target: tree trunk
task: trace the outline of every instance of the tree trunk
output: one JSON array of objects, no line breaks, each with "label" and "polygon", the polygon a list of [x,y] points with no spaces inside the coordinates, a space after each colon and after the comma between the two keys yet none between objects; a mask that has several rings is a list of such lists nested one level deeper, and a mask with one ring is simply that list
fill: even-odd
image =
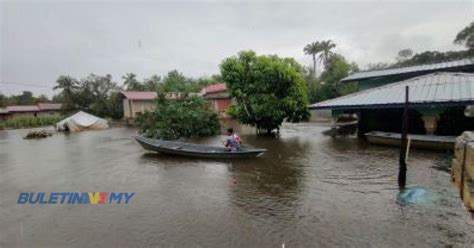
[{"label": "tree trunk", "polygon": [[313,56],[313,77],[316,78],[316,58],[314,53]]}]

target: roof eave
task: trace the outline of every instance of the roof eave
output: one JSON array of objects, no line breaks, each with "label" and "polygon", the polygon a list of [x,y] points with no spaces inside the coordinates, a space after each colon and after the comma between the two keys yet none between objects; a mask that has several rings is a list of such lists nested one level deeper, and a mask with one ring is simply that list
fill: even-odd
[{"label": "roof eave", "polygon": [[[399,108],[403,108],[404,104],[402,103],[395,103],[391,104],[385,104],[363,105],[347,105],[325,106],[309,106],[308,108],[311,110],[320,110],[324,109],[337,110],[355,110],[372,109],[376,109]],[[468,100],[464,101],[460,101],[438,102],[429,102],[409,103],[409,107],[432,106],[441,106],[446,107],[463,106],[470,105],[474,104],[474,100]]]}]

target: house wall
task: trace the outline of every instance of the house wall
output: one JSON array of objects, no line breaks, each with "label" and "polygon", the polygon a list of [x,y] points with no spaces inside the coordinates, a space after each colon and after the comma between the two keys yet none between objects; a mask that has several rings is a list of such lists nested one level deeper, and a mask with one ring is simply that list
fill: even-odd
[{"label": "house wall", "polygon": [[10,118],[11,114],[0,114],[0,121],[2,121],[6,120]]},{"label": "house wall", "polygon": [[56,115],[60,115],[61,114],[60,111],[43,111],[39,112],[16,112],[10,113],[7,115],[0,115],[0,120],[12,119],[16,118],[25,117],[32,117]]},{"label": "house wall", "polygon": [[153,100],[131,100],[125,99],[123,100],[124,118],[127,119],[133,119],[136,117],[137,113],[142,113],[146,111],[152,111],[155,107],[155,101]]},{"label": "house wall", "polygon": [[228,91],[219,91],[221,92],[216,92],[207,94],[203,97],[210,102],[212,110],[217,113],[222,117],[226,117],[226,112],[228,108],[232,105],[232,100],[229,96],[229,95]]},{"label": "house wall", "polygon": [[[380,131],[401,133],[401,128],[403,109],[399,108],[394,109],[388,108],[386,109],[382,109],[362,110],[358,111],[359,117],[359,136],[371,131]],[[474,117],[465,117],[464,112],[465,106],[459,106],[457,107],[448,107],[443,110],[437,121],[437,127],[434,133],[435,135],[448,136],[457,136],[467,130],[474,130]],[[412,134],[426,134],[426,130],[422,118],[422,114],[417,110],[411,107],[409,111],[409,128],[408,132]]]},{"label": "house wall", "polygon": [[132,118],[132,115],[130,111],[130,100],[129,100],[125,98],[124,100],[123,98],[123,115],[124,119],[128,119]]},{"label": "house wall", "polygon": [[455,146],[454,157],[452,161],[451,176],[456,188],[460,191],[461,197],[465,205],[470,211],[474,211],[474,132],[464,132],[461,136],[457,137]]},{"label": "house wall", "polygon": [[226,112],[226,110],[230,107],[231,103],[231,99],[227,98],[223,99],[213,99],[212,102],[213,106],[213,110],[220,113],[221,112]]},{"label": "house wall", "polygon": [[332,115],[331,110],[327,110],[323,109],[324,110],[317,110],[313,109],[308,112],[310,112],[310,116],[309,121],[312,122],[328,122],[332,121]]}]

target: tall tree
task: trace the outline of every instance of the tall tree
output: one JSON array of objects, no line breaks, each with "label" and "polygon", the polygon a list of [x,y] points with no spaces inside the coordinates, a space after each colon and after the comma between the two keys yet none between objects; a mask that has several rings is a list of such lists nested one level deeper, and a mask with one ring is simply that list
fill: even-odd
[{"label": "tall tree", "polygon": [[329,58],[327,66],[325,71],[321,74],[319,83],[310,85],[309,94],[309,98],[311,103],[318,102],[337,97],[350,93],[354,92],[356,88],[354,84],[340,84],[339,81],[351,73],[355,72],[359,70],[358,66],[354,63],[349,63],[342,55],[334,54]]},{"label": "tall tree", "polygon": [[33,97],[33,93],[29,91],[23,91],[22,94],[15,97],[16,99],[16,103],[14,104],[23,105],[31,105],[35,103],[35,98]]},{"label": "tall tree", "polygon": [[319,56],[320,61],[324,64],[325,68],[327,67],[329,59],[333,53],[332,50],[333,49],[337,46],[330,40],[320,41],[321,52]]},{"label": "tall tree", "polygon": [[123,81],[124,79],[123,86],[124,88],[128,90],[135,91],[143,91],[144,89],[144,85],[143,85],[137,80],[136,75],[137,74],[132,73],[128,73],[124,76],[122,76]]},{"label": "tall tree", "polygon": [[461,44],[465,46],[470,50],[474,50],[474,22],[471,22],[468,26],[463,29],[457,34],[455,39],[454,42],[456,44]]},{"label": "tall tree", "polygon": [[81,81],[81,91],[79,97],[80,101],[78,101],[82,109],[89,111],[96,115],[103,116],[107,116],[110,114],[109,103],[112,93],[118,90],[116,83],[112,81],[112,77],[108,74],[104,76],[94,75],[96,74],[91,74]]},{"label": "tall tree", "polygon": [[35,104],[38,103],[45,103],[49,102],[49,100],[47,96],[43,94],[39,95],[39,96],[35,98],[34,102]]},{"label": "tall tree", "polygon": [[143,83],[145,90],[150,91],[157,91],[161,82],[161,77],[156,75],[153,75],[149,78],[147,78],[143,80]]},{"label": "tall tree", "polygon": [[0,93],[0,107],[6,107],[8,104],[8,97],[7,97],[4,95]]},{"label": "tall tree", "polygon": [[63,105],[63,109],[66,111],[74,110],[75,106],[75,93],[79,88],[79,84],[77,80],[69,76],[63,76],[63,75],[58,78],[56,82],[58,84],[52,89],[55,90],[62,90],[60,94]]},{"label": "tall tree", "polygon": [[231,96],[235,98],[237,104],[231,108],[230,114],[242,123],[251,125],[256,127],[258,131],[265,130],[269,133],[274,129],[278,129],[284,120],[291,122],[297,122],[308,117],[309,113],[307,109],[308,102],[307,97],[307,87],[303,77],[303,69],[293,58],[280,58],[276,55],[270,56],[258,56],[252,51],[242,51],[235,57],[226,58],[221,65],[221,74],[229,89]]},{"label": "tall tree", "polygon": [[399,62],[402,62],[407,60],[411,58],[413,55],[413,51],[410,49],[403,49],[398,52],[398,57],[395,59]]},{"label": "tall tree", "polygon": [[194,84],[192,80],[184,76],[183,74],[176,70],[172,70],[164,77],[163,81],[160,85],[159,90],[159,92],[176,93],[187,93],[195,91],[196,89],[197,84]]},{"label": "tall tree", "polygon": [[305,54],[312,56],[313,64],[313,69],[312,73],[315,78],[316,76],[316,72],[317,60],[316,58],[317,54],[321,52],[321,46],[320,42],[313,42],[305,46],[303,50]]}]

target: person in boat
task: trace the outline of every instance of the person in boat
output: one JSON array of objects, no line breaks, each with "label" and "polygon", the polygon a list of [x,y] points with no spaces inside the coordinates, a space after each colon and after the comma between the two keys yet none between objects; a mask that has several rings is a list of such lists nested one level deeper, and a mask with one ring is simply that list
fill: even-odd
[{"label": "person in boat", "polygon": [[240,150],[241,146],[241,142],[242,144],[240,137],[236,134],[234,133],[233,128],[228,128],[227,131],[227,136],[224,146],[230,151],[235,151]]}]

